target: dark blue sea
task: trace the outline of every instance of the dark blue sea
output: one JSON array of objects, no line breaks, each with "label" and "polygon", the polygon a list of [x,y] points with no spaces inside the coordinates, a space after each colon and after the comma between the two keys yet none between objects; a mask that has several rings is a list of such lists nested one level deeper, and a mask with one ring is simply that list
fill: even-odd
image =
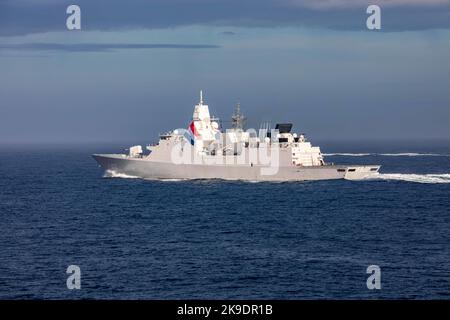
[{"label": "dark blue sea", "polygon": [[[450,299],[450,145],[446,143],[325,143],[321,145],[327,161],[337,163],[383,164],[378,178],[361,181],[329,181],[286,183],[264,183],[209,181],[154,181],[106,177],[90,155],[95,152],[119,152],[125,147],[108,145],[2,146],[0,153],[0,298],[9,299],[318,299]],[[81,290],[68,290],[66,286],[68,265],[78,265],[81,270]],[[369,290],[366,285],[368,265],[379,265],[381,272],[381,290]]]}]

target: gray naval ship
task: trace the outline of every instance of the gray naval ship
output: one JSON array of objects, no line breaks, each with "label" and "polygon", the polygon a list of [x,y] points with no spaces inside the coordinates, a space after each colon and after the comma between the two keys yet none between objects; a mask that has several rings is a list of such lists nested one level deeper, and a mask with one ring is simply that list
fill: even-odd
[{"label": "gray naval ship", "polygon": [[211,179],[265,181],[296,181],[338,179],[358,180],[377,174],[381,165],[338,165],[326,163],[319,147],[312,146],[303,134],[292,133],[292,123],[278,123],[273,129],[267,122],[257,131],[253,129],[244,130],[245,118],[242,114],[238,105],[232,116],[232,129],[223,130],[219,119],[210,116],[209,107],[203,101],[202,92],[200,92],[200,101],[194,108],[192,120],[187,129],[177,129],[161,135],[157,144],[147,146],[145,153],[140,145],[129,147],[127,154],[94,154],[93,156],[102,168],[110,175],[139,177],[145,179]]}]

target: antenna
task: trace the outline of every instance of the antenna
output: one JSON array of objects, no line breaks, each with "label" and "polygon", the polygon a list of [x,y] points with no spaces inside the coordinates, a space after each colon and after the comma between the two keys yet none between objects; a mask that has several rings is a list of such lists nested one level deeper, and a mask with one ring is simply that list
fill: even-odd
[{"label": "antenna", "polygon": [[244,123],[246,119],[242,113],[241,112],[240,107],[240,103],[238,102],[236,106],[235,110],[232,116],[232,125],[234,129],[238,129],[243,130],[244,127]]},{"label": "antenna", "polygon": [[204,104],[203,103],[203,97],[202,90],[200,90],[200,105]]}]

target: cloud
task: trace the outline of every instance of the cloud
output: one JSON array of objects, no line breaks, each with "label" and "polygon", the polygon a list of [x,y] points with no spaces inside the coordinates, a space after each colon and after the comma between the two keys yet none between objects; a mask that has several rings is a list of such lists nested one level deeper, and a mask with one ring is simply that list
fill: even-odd
[{"label": "cloud", "polygon": [[303,7],[307,7],[317,9],[344,8],[361,8],[366,7],[370,4],[375,4],[385,8],[392,7],[433,7],[445,5],[450,5],[450,0],[372,0],[367,2],[359,0],[288,0],[291,4]]},{"label": "cloud", "polygon": [[232,36],[236,35],[236,32],[230,31],[222,31],[224,32],[220,32],[219,34],[228,36]]},{"label": "cloud", "polygon": [[[82,31],[118,31],[134,29],[145,29],[168,28],[192,25],[201,25],[231,27],[264,27],[297,26],[352,30],[365,30],[365,7],[369,4],[378,4],[382,7],[383,31],[420,30],[438,28],[450,28],[450,0],[371,0],[367,2],[358,0],[135,0],[131,1],[115,0],[104,1],[79,0],[75,1],[81,8]],[[66,8],[74,1],[62,0],[2,0],[0,4],[0,36],[10,36],[53,31],[67,31],[65,21],[67,17]]]},{"label": "cloud", "polygon": [[80,43],[72,44],[50,43],[21,43],[19,44],[0,44],[0,50],[39,51],[54,51],[77,52],[105,52],[123,49],[207,49],[220,48],[216,45],[194,44],[141,44],[119,43]]}]

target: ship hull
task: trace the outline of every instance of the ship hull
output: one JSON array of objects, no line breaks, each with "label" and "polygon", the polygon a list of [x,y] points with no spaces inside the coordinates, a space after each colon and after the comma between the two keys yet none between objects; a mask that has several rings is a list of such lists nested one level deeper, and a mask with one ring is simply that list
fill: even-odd
[{"label": "ship hull", "polygon": [[[236,180],[261,181],[298,181],[342,179],[355,180],[363,179],[377,173],[380,167],[379,165],[367,165],[363,166],[343,165],[331,165],[306,167],[296,166],[281,166],[276,169],[264,167],[253,165],[221,165],[199,164],[176,164],[169,162],[162,162],[154,161],[144,158],[134,158],[119,154],[94,154],[93,157],[104,170],[112,173],[137,177],[145,179],[213,179]],[[266,172],[270,170],[273,172]]]}]

